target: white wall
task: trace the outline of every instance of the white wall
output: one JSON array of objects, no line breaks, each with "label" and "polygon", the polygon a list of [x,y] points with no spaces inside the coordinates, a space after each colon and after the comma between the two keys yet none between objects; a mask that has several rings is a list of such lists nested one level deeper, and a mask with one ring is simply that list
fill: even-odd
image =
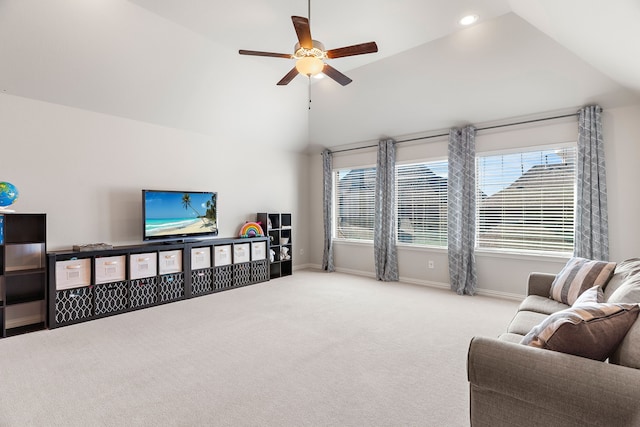
[{"label": "white wall", "polygon": [[[640,240],[633,237],[640,235],[636,212],[640,209],[640,193],[633,188],[640,179],[640,170],[637,166],[637,161],[640,157],[640,126],[637,120],[640,115],[640,105],[608,110],[604,112],[603,126],[605,130],[606,157],[608,169],[609,211],[611,260],[620,260],[640,255]],[[504,255],[481,252],[476,254],[479,292],[512,297],[525,295],[527,275],[532,271],[557,273],[566,262],[566,258],[542,256]],[[570,118],[479,132],[476,140],[477,152],[575,141],[577,137],[577,118]],[[448,269],[446,249],[414,248],[399,245],[398,252],[401,281],[440,286],[448,286]],[[311,264],[320,265],[322,260],[322,171],[321,156],[313,155],[311,161],[310,170],[312,175],[310,224],[314,233],[311,237]],[[334,262],[338,270],[373,276],[375,271],[373,261],[373,249],[371,244],[335,242]],[[399,144],[397,155],[398,162],[446,158],[446,138],[439,138],[416,143]],[[375,165],[375,149],[334,154],[334,168]],[[434,269],[427,269],[429,259],[434,261]]]},{"label": "white wall", "polygon": [[637,216],[640,211],[640,192],[637,187],[640,182],[640,104],[632,107],[615,109],[605,112],[604,128],[606,149],[605,158],[607,169],[608,201],[609,211],[610,259],[619,261],[633,257],[640,257],[640,221]]},{"label": "white wall", "polygon": [[[0,95],[0,132],[2,163],[0,180],[13,182],[20,191],[19,201],[11,207],[20,212],[43,212],[48,214],[48,250],[68,249],[74,244],[106,242],[116,245],[142,243],[141,189],[218,191],[220,237],[235,236],[245,220],[254,220],[257,211],[293,212],[295,243],[297,250],[307,248],[306,222],[308,207],[308,156],[269,148],[257,141],[253,144],[199,134],[9,95]],[[306,256],[295,255],[295,265],[306,263]],[[279,129],[262,129],[271,138]],[[243,138],[242,127],[238,126],[239,140]]]}]

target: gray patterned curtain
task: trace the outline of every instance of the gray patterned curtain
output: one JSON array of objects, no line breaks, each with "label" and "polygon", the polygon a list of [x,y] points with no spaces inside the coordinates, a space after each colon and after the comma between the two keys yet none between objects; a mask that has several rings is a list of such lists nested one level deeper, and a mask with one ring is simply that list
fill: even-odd
[{"label": "gray patterned curtain", "polygon": [[332,152],[326,149],[322,152],[323,168],[323,211],[324,233],[324,249],[323,254],[322,269],[332,273],[335,270],[333,262],[332,229],[332,204],[333,200],[332,189]]},{"label": "gray patterned curtain", "polygon": [[608,260],[609,256],[607,199],[605,172],[604,146],[601,119],[602,108],[598,106],[587,106],[579,111],[579,122],[577,170],[577,193],[574,256],[590,259]]},{"label": "gray patterned curtain", "polygon": [[475,198],[476,194],[475,183],[475,129],[472,125],[461,129],[451,129],[449,134],[448,151],[448,258],[451,289],[461,295],[474,295],[476,290],[477,282],[474,251],[475,243]]},{"label": "gray patterned curtain", "polygon": [[382,281],[399,281],[395,228],[396,224],[395,213],[395,141],[391,139],[379,141],[376,174],[376,187],[374,229],[374,247],[376,278]]}]

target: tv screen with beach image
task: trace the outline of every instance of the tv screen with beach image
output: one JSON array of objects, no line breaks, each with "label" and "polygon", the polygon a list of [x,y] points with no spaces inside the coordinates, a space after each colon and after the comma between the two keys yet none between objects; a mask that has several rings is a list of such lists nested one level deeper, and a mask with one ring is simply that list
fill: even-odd
[{"label": "tv screen with beach image", "polygon": [[211,192],[191,192],[169,191],[143,190],[144,216],[144,239],[167,238],[174,238],[202,235],[217,235],[218,231],[217,220],[217,193]]}]

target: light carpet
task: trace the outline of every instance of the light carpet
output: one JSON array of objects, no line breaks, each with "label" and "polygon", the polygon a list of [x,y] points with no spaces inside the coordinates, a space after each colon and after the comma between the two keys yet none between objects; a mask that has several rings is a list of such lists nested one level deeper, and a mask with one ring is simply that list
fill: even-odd
[{"label": "light carpet", "polygon": [[468,426],[468,385],[466,377],[466,355],[470,339],[475,335],[496,336],[503,332],[517,308],[517,302],[481,296],[460,296],[445,290],[400,283],[385,283],[362,277],[306,270],[272,281],[48,331],[43,331],[0,340],[0,426],[439,426]]}]

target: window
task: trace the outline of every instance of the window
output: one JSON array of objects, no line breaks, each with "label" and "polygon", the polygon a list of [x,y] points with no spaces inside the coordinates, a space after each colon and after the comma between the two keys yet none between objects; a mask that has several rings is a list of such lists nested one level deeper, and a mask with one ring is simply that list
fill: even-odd
[{"label": "window", "polygon": [[338,238],[373,241],[373,232],[375,201],[375,191],[376,169],[371,167],[364,169],[352,169],[334,170],[335,219],[335,230],[334,237]]},{"label": "window", "polygon": [[476,162],[477,190],[477,248],[498,248],[502,250],[556,252],[572,252],[574,237],[575,175],[575,147],[564,147],[559,149],[529,151],[512,154],[477,156]]},{"label": "window", "polygon": [[421,245],[440,246],[447,246],[447,161],[433,162],[396,166],[398,242]]},{"label": "window", "polygon": [[[576,181],[575,162],[576,146],[563,146],[551,149],[535,149],[516,152],[476,156],[477,195],[476,204],[476,248],[510,252],[569,253],[573,251],[574,231],[575,185]],[[447,247],[447,160],[396,166],[397,243],[443,247]],[[373,241],[376,168],[367,168],[334,170],[335,223],[334,238]]]},{"label": "window", "polygon": [[[433,162],[396,166],[398,242],[421,245],[446,246],[447,220],[447,161]],[[365,168],[363,169],[346,169],[334,171],[335,194],[336,194],[335,230],[334,237],[339,238],[372,241],[375,205],[375,190],[376,168]]]}]

